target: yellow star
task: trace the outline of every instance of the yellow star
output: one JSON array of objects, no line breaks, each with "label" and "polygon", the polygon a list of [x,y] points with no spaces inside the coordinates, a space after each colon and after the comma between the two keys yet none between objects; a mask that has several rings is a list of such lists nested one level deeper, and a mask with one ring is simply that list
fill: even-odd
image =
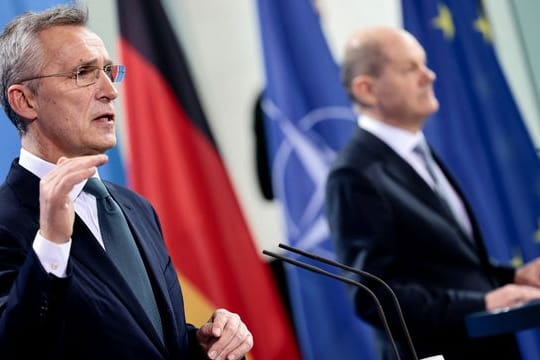
[{"label": "yellow star", "polygon": [[523,264],[523,259],[521,251],[519,247],[515,247],[513,251],[514,253],[514,254],[510,261],[511,265],[515,268],[521,267]]},{"label": "yellow star", "polygon": [[521,256],[522,255],[515,255],[511,260],[511,264],[514,268],[518,268],[522,266],[523,266],[523,260]]},{"label": "yellow star", "polygon": [[480,16],[474,23],[474,28],[481,33],[484,39],[484,41],[492,43],[492,39],[490,27],[489,23],[486,18],[482,15],[480,15]]},{"label": "yellow star", "polygon": [[451,13],[447,6],[439,3],[438,8],[439,13],[437,17],[432,20],[432,23],[434,27],[442,30],[444,37],[448,40],[452,40],[455,34],[455,30]]},{"label": "yellow star", "polygon": [[540,243],[540,217],[538,220],[538,226],[539,226],[537,230],[535,231],[534,236],[535,243]]}]

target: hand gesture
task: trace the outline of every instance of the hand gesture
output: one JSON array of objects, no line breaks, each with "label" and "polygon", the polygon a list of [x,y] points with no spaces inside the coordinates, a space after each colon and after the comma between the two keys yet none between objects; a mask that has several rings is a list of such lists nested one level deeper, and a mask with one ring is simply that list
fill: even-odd
[{"label": "hand gesture", "polygon": [[207,353],[209,358],[213,360],[234,360],[242,358],[253,346],[253,338],[246,326],[241,320],[239,316],[224,309],[217,309],[208,321],[199,330],[197,334],[197,338],[200,345]]},{"label": "hand gesture", "polygon": [[41,179],[40,184],[40,232],[43,237],[50,241],[57,243],[64,243],[68,241],[72,234],[75,213],[73,203],[68,195],[76,184],[92,176],[96,171],[97,167],[103,164],[107,161],[107,155],[99,155],[85,156],[73,158],[69,158],[62,157],[58,160],[57,167]]}]

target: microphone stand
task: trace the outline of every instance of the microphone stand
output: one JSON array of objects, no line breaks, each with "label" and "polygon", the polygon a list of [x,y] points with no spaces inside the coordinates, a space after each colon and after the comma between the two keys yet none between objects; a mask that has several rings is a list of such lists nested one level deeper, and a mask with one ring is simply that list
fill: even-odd
[{"label": "microphone stand", "polygon": [[[414,360],[418,360],[418,358],[413,343],[406,325],[398,299],[394,292],[388,284],[380,278],[370,273],[346,265],[293,247],[285,244],[280,243],[278,246],[281,248],[317,261],[329,265],[345,270],[370,279],[382,285],[390,293],[396,309],[407,342]],[[356,286],[361,288],[372,297],[375,303],[377,310],[385,331],[389,339],[396,357],[396,359],[400,359],[398,349],[389,327],[387,320],[380,302],[372,290],[360,282],[352,280],[344,276],[337,275],[319,268],[278,254],[263,249],[263,254],[279,259],[283,261],[300,267],[313,272],[325,275],[348,284]]]},{"label": "microphone stand", "polygon": [[363,289],[371,296],[374,301],[376,305],[377,311],[382,322],[386,333],[389,338],[393,348],[394,354],[395,352],[396,359],[400,359],[399,353],[397,347],[390,330],[384,312],[380,303],[378,299],[374,293],[367,287],[363,284],[359,282],[350,279],[346,277],[337,275],[308,264],[265,250],[263,250],[263,254],[270,256],[310,271],[330,277],[336,279],[345,283],[359,287]]}]

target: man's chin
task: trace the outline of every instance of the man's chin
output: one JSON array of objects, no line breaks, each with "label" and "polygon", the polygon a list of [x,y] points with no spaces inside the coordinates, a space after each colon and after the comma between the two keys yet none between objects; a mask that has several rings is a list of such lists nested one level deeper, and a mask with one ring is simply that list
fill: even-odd
[{"label": "man's chin", "polygon": [[438,111],[439,109],[439,102],[435,99],[434,99],[426,110],[426,117],[428,117],[432,115]]},{"label": "man's chin", "polygon": [[112,141],[107,143],[101,144],[97,146],[93,149],[95,155],[96,154],[101,154],[105,153],[116,146],[116,140]]}]

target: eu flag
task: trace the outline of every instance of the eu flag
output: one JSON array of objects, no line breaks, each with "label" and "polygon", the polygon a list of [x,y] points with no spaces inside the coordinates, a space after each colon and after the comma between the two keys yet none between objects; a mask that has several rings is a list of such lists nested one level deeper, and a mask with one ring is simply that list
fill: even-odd
[{"label": "eu flag", "polygon": [[[0,143],[2,151],[0,151],[0,183],[3,181],[10,167],[12,160],[18,156],[20,147],[20,140],[15,127],[7,117],[3,111],[0,111]],[[11,0],[0,3],[0,28],[3,29],[5,25],[15,17],[27,11],[40,11],[56,5],[69,3],[72,1],[64,0]],[[107,152],[109,159],[108,163],[100,168],[100,175],[104,178],[115,182],[119,184],[125,184],[125,179],[123,165],[118,148],[116,147]]]},{"label": "eu flag", "polygon": [[[402,0],[404,27],[413,34],[425,48],[429,65],[437,74],[435,90],[440,103],[440,111],[427,123],[426,134],[432,144],[455,175],[472,206],[491,256],[502,262],[512,262],[516,265],[540,255],[540,233],[538,229],[540,216],[540,164],[535,149],[501,70],[494,50],[489,26],[480,2],[467,0],[426,1],[420,0]],[[520,336],[523,355],[531,359],[540,358],[536,331],[527,331]]]},{"label": "eu flag", "polygon": [[[274,193],[281,203],[287,238],[290,244],[331,258],[333,252],[323,208],[324,190],[327,173],[337,151],[349,137],[355,124],[350,104],[340,83],[338,70],[323,36],[317,15],[310,0],[258,0],[258,5],[265,64],[266,80],[262,104],[268,141]],[[373,358],[371,333],[355,314],[350,299],[341,283],[296,268],[286,267],[293,314],[302,354],[304,360],[365,359]]]}]

